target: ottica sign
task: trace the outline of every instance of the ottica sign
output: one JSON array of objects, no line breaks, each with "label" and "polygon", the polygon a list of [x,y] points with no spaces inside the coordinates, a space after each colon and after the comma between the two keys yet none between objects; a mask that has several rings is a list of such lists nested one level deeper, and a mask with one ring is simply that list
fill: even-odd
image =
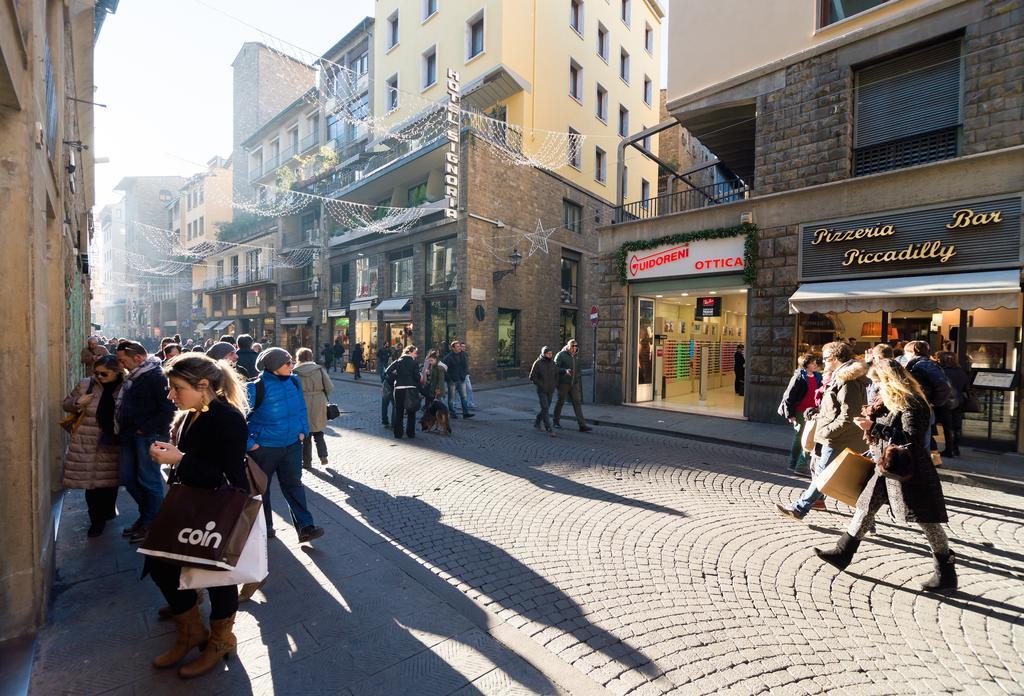
[{"label": "ottica sign", "polygon": [[686,243],[665,245],[654,249],[634,252],[627,259],[627,280],[634,280],[710,274],[742,271],[744,267],[744,258],[745,236],[695,241]]}]

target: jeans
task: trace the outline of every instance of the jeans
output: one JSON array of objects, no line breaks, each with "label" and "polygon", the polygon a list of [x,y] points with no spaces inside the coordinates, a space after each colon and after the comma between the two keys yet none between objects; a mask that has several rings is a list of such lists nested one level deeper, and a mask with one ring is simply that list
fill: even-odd
[{"label": "jeans", "polygon": [[[184,613],[197,604],[197,595],[195,590],[178,590],[181,567],[157,558],[147,557],[146,564],[151,576],[170,606],[172,613],[178,615]],[[230,585],[207,588],[211,606],[210,617],[213,621],[227,618],[236,613],[238,606],[238,585]]]},{"label": "jeans", "polygon": [[168,435],[142,435],[133,433],[122,436],[120,463],[120,479],[131,497],[135,500],[139,507],[140,519],[143,527],[148,527],[155,517],[164,497],[164,485],[159,466],[149,455],[149,447],[157,440],[168,440]]},{"label": "jeans", "polygon": [[317,454],[320,460],[327,460],[328,454],[324,434],[321,430],[320,432],[311,432],[309,437],[304,439],[302,447],[302,459],[303,465],[307,467],[311,464],[313,444],[315,440]]},{"label": "jeans", "polygon": [[826,445],[821,445],[821,452],[816,461],[812,482],[804,492],[801,497],[793,507],[794,512],[801,517],[805,516],[810,510],[813,504],[825,497],[820,491],[817,486],[817,478],[826,468],[836,454],[830,446]]},{"label": "jeans", "polygon": [[459,382],[448,382],[447,386],[448,392],[448,408],[453,417],[456,412],[454,406],[454,394],[457,393],[462,407],[463,417],[469,414],[468,400],[465,381]]},{"label": "jeans", "polygon": [[558,399],[554,411],[554,416],[553,420],[556,425],[560,423],[561,412],[567,397],[571,400],[574,410],[576,419],[579,427],[586,428],[586,422],[583,415],[581,401],[582,401],[581,386],[578,382],[574,384],[558,384]]},{"label": "jeans", "polygon": [[415,438],[415,421],[417,410],[406,408],[405,401],[405,396],[409,389],[395,389],[394,396],[393,432],[396,438],[402,438],[403,419],[405,420],[406,432],[406,436],[410,438]]},{"label": "jeans", "polygon": [[394,402],[393,395],[393,391],[385,391],[382,393],[381,406],[381,419],[383,425],[390,425],[389,412]]},{"label": "jeans", "polygon": [[539,425],[542,421],[547,432],[552,432],[552,425],[549,413],[552,398],[552,394],[538,389],[537,393],[540,409],[535,419],[535,425]]},{"label": "jeans", "polygon": [[801,437],[805,421],[803,414],[798,414],[794,416],[795,422],[793,425],[795,432],[790,454],[788,468],[792,471],[802,470],[807,468],[807,463],[808,455],[802,448]]},{"label": "jeans", "polygon": [[466,401],[471,409],[476,409],[476,406],[470,378],[468,374],[464,382],[466,389]]},{"label": "jeans", "polygon": [[289,506],[295,527],[299,530],[314,524],[312,516],[307,507],[305,491],[301,481],[301,471],[302,443],[297,441],[286,447],[259,447],[249,453],[268,477],[267,490],[263,497],[263,506],[268,530],[273,530],[270,487],[275,472],[278,473],[279,487]]}]

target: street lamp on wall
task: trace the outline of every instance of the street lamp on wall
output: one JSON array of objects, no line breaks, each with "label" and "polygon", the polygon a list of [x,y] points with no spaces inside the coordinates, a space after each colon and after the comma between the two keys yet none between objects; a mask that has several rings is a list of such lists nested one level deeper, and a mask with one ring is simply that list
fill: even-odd
[{"label": "street lamp on wall", "polygon": [[508,263],[511,265],[511,269],[504,269],[493,272],[493,282],[497,283],[509,274],[515,274],[517,267],[521,263],[523,256],[517,249],[513,249],[508,259]]}]

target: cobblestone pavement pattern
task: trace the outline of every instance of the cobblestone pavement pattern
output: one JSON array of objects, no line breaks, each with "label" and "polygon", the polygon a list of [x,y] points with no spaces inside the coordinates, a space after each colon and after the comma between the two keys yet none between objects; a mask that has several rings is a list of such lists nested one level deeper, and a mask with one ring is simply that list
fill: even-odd
[{"label": "cobblestone pavement pattern", "polygon": [[[1024,516],[1020,498],[983,489],[946,485],[951,541],[958,554],[961,592],[948,599],[921,594],[916,583],[931,573],[930,555],[920,532],[879,515],[878,534],[868,538],[846,574],[815,559],[812,547],[831,545],[849,519],[849,509],[833,501],[800,525],[774,515],[773,503],[792,500],[805,481],[785,474],[783,457],[616,428],[601,428],[589,435],[566,429],[553,439],[531,429],[522,400],[487,409],[502,399],[498,392],[477,394],[484,408],[474,421],[455,420],[452,438],[431,434],[397,442],[379,423],[378,390],[346,384],[334,396],[346,409],[329,440],[331,464],[304,477],[322,514],[357,518],[439,577],[614,694],[825,693],[875,694],[1024,693]],[[466,648],[491,668],[469,693],[550,693],[559,687],[537,675],[515,682],[526,664],[501,670],[500,646],[480,643],[490,636],[458,623],[446,627],[445,604],[417,620],[402,620],[402,577],[381,571],[380,583],[396,583],[383,611],[392,628],[434,636],[445,645]],[[275,607],[276,626],[253,619],[271,648],[300,653],[308,642],[320,646],[311,658],[341,670],[358,670],[377,658],[372,645],[359,647],[334,614],[305,619],[299,630],[268,635],[267,629],[288,626],[287,612]],[[272,581],[284,574],[278,563],[302,563],[308,569],[289,596],[272,595],[266,609],[288,602],[297,614],[320,592],[355,606],[344,587],[347,577],[376,572],[347,566],[343,556],[306,561],[301,553],[272,556]],[[76,651],[103,651],[111,641],[64,648],[39,660],[66,658]],[[124,612],[118,595],[104,596],[101,582],[95,612]],[[275,672],[258,678],[284,687],[290,677]],[[297,684],[305,685],[298,665],[287,665]],[[242,661],[254,673],[269,663]],[[324,540],[340,535],[332,523]]]}]

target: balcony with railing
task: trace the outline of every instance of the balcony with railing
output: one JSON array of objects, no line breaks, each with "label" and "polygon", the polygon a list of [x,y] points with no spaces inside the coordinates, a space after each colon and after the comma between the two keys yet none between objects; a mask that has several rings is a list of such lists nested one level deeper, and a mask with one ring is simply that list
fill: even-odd
[{"label": "balcony with railing", "polygon": [[211,278],[207,279],[204,284],[204,289],[209,290],[228,288],[259,283],[271,282],[274,280],[273,267],[262,267],[264,268],[252,269],[247,271],[241,270],[236,274],[227,274],[223,276]]},{"label": "balcony with railing", "polygon": [[741,179],[735,178],[708,185],[695,187],[625,204],[615,209],[613,218],[616,223],[621,223],[647,219],[704,208],[745,199],[749,196],[750,188]]},{"label": "balcony with railing", "polygon": [[282,299],[306,296],[315,294],[318,290],[319,283],[317,277],[312,277],[289,281],[284,281],[280,283],[280,294]]},{"label": "balcony with railing", "polygon": [[300,140],[298,154],[303,154],[316,147],[319,143],[319,131],[313,130]]}]

